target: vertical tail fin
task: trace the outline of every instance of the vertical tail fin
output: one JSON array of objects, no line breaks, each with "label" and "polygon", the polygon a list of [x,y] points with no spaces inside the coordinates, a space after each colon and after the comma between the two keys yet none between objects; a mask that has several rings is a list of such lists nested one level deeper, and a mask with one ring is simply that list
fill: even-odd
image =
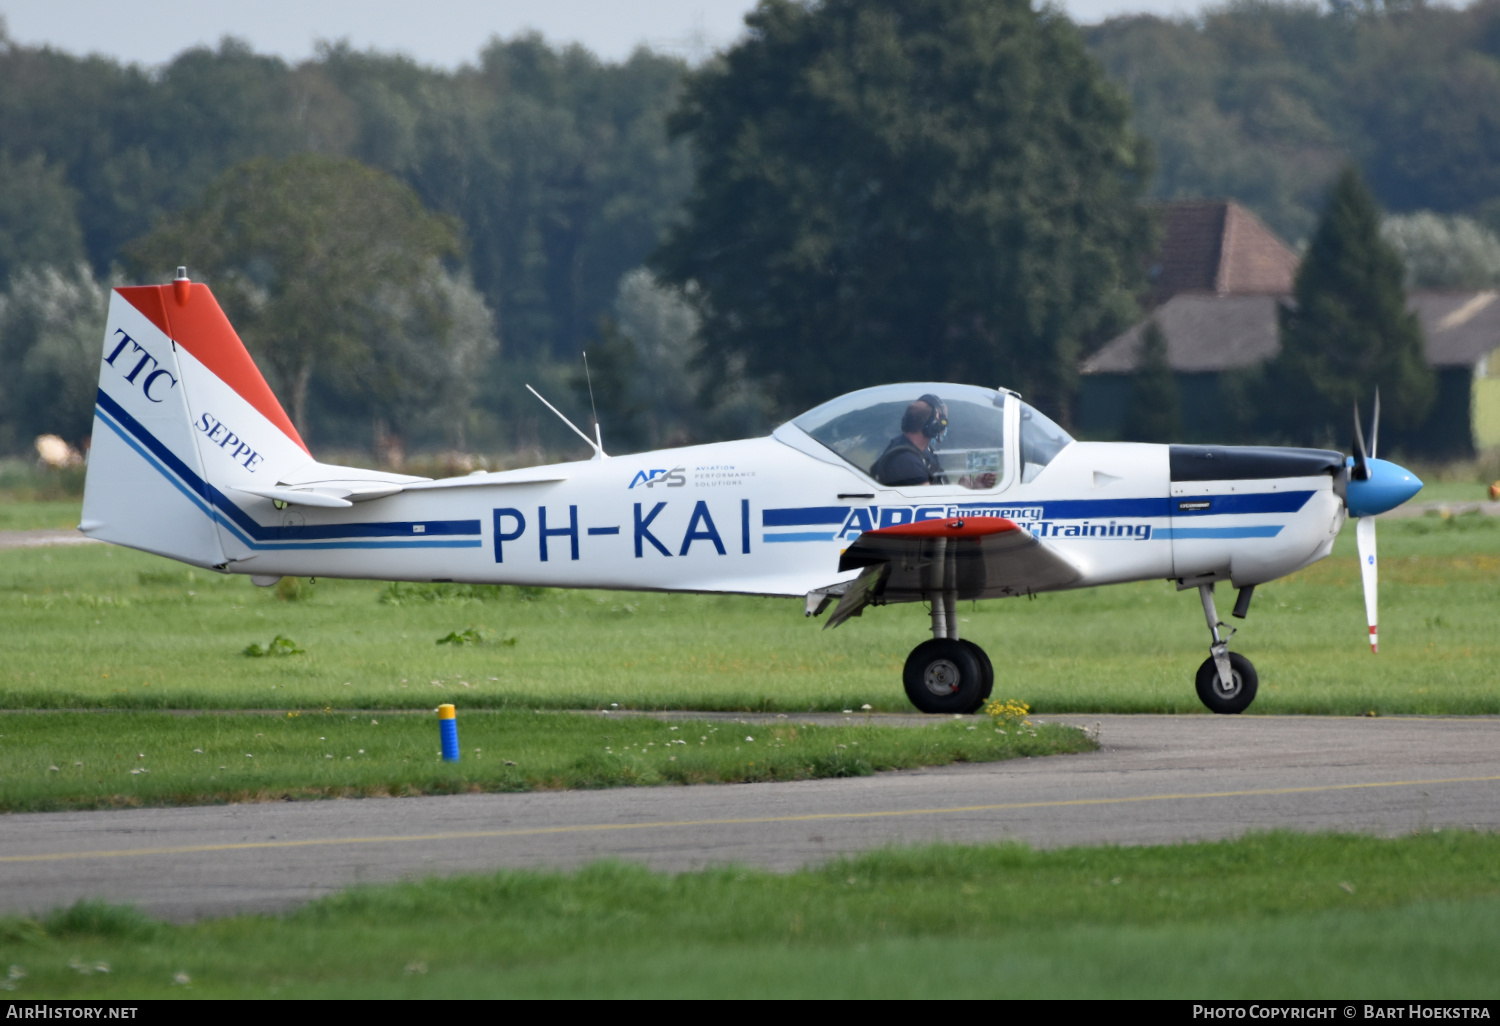
[{"label": "vertical tail fin", "polygon": [[119,288],[112,292],[103,348],[81,529],[91,536],[203,566],[221,566],[236,556],[234,516],[245,516],[219,489],[268,487],[314,460],[207,286],[188,282],[182,274],[172,285]]}]

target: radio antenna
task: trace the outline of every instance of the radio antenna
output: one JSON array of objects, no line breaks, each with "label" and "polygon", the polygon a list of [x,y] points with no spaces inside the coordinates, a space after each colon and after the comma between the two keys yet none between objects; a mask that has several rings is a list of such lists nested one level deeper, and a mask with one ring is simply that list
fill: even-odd
[{"label": "radio antenna", "polygon": [[585,368],[586,380],[590,397],[591,409],[594,421],[596,444],[597,451],[602,454],[602,437],[600,424],[595,403],[586,351],[581,351]]},{"label": "radio antenna", "polygon": [[544,398],[528,383],[525,387],[572,430],[582,438],[595,452],[594,459],[603,459],[607,457],[597,440],[591,439],[558,410]]}]

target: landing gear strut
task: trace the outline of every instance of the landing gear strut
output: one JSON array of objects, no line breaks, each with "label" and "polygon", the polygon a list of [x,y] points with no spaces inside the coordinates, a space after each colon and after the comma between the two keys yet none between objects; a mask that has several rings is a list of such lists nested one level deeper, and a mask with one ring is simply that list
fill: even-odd
[{"label": "landing gear strut", "polygon": [[[1212,640],[1210,657],[1201,664],[1195,678],[1196,689],[1201,701],[1214,713],[1236,714],[1245,710],[1254,700],[1258,686],[1258,676],[1252,663],[1241,654],[1228,652],[1228,642],[1236,631],[1219,621],[1213,597],[1213,583],[1199,585],[1200,596]],[[1242,617],[1248,610],[1249,600],[1246,588],[1236,606],[1235,615]],[[1221,634],[1221,629],[1228,629],[1228,635]]]},{"label": "landing gear strut", "polygon": [[993,690],[994,673],[989,657],[976,643],[958,638],[956,560],[947,538],[933,540],[933,558],[927,567],[931,584],[926,595],[931,607],[932,639],[917,646],[908,657],[903,671],[903,683],[909,699],[920,711],[928,713],[971,713],[980,709]]}]

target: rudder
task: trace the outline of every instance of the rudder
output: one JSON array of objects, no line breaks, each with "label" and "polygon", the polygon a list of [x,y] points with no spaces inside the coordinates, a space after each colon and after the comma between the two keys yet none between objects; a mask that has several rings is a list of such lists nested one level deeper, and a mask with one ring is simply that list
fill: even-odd
[{"label": "rudder", "polygon": [[234,515],[244,516],[220,489],[263,486],[314,461],[207,286],[180,278],[171,285],[118,288],[112,292],[104,342],[81,529],[90,536],[206,567],[221,567],[241,555]]}]

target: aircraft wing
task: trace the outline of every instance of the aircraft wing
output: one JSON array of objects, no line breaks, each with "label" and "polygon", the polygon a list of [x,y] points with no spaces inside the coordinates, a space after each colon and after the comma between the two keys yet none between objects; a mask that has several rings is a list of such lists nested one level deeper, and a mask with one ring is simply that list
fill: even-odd
[{"label": "aircraft wing", "polygon": [[1006,518],[964,517],[905,524],[863,532],[841,557],[839,571],[862,569],[861,575],[844,590],[824,629],[861,614],[866,605],[925,600],[931,591],[941,587],[945,563],[951,561],[958,600],[1012,596],[1066,587],[1079,579],[1081,571],[1059,553]]}]

